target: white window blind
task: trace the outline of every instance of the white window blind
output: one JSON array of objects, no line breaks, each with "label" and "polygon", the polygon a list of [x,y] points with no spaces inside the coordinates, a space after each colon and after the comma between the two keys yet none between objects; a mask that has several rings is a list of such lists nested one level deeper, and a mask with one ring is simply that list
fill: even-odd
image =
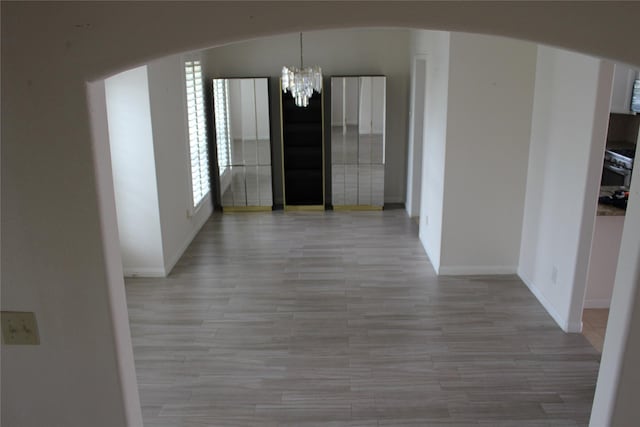
[{"label": "white window blind", "polygon": [[197,206],[210,191],[209,179],[208,150],[207,145],[202,78],[202,74],[200,61],[185,61],[185,73],[188,127],[191,173],[193,197],[193,207]]},{"label": "white window blind", "polygon": [[214,79],[213,84],[214,109],[216,128],[216,139],[219,174],[221,177],[230,165],[230,141],[231,139],[228,113],[229,109],[228,100],[228,79]]}]

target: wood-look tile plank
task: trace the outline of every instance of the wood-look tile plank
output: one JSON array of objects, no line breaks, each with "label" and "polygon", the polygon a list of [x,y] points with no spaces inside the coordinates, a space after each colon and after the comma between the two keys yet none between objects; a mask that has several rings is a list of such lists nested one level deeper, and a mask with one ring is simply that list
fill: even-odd
[{"label": "wood-look tile plank", "polygon": [[400,210],[376,212],[278,212],[211,216],[167,279],[126,279],[126,286],[135,359],[145,427],[270,426],[449,426],[587,426],[599,364],[599,355],[581,334],[564,334],[516,276],[437,277],[417,238],[417,225]]}]

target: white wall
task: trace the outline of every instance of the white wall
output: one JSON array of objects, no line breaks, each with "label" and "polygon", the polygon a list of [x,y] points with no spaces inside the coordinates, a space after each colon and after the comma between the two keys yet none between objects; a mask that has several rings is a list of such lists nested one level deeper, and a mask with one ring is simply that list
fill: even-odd
[{"label": "white wall", "polygon": [[192,201],[191,197],[188,132],[185,111],[184,65],[182,55],[174,55],[148,63],[148,77],[151,120],[153,129],[158,201],[163,253],[163,264],[165,275],[170,272],[200,229],[212,213],[211,195],[206,196],[195,213],[190,211]]},{"label": "white wall", "polygon": [[[640,358],[640,237],[640,180],[636,179],[631,182],[630,194],[624,224],[624,228],[618,261],[618,265],[600,368],[590,423],[590,427],[611,426],[625,426],[640,414],[637,397],[640,380],[640,370],[637,365]],[[636,159],[640,150],[636,147]]]},{"label": "white wall", "polygon": [[442,240],[442,251],[439,270],[441,274],[488,274],[515,273],[517,268],[525,193],[535,72],[536,48],[535,44],[509,39],[460,33],[451,33],[450,52]]},{"label": "white wall", "polygon": [[[113,316],[114,354],[110,355],[107,349],[99,349],[105,352],[104,356],[112,358],[118,380],[118,391],[121,396],[121,401],[125,403],[124,414],[117,413],[111,414],[114,418],[105,420],[106,425],[123,416],[119,423],[134,426],[142,425],[142,417],[140,411],[140,400],[137,382],[124,283],[124,276],[118,232],[113,173],[111,162],[106,101],[105,79],[87,84],[88,101],[91,107],[90,114],[93,156],[96,171],[100,225],[103,252],[108,264],[108,280],[117,286],[108,286],[107,298],[110,312]],[[33,400],[33,389],[28,387],[23,391],[30,399],[21,399],[28,408],[39,407],[38,414],[45,410]],[[74,368],[82,369],[81,362],[86,363],[94,374],[96,360],[84,356],[73,363]],[[95,340],[92,334],[95,323],[89,323],[85,333]],[[80,396],[73,396],[69,401],[69,405],[75,405]],[[91,392],[86,386],[77,391],[83,394]],[[25,381],[24,372],[18,371],[20,382]],[[49,403],[53,400],[45,391],[42,394]],[[55,408],[51,413],[62,410],[54,401]],[[77,301],[81,306],[86,303],[84,298]],[[76,324],[76,331],[80,333],[83,328]],[[102,384],[95,384],[104,393]],[[8,378],[3,371],[4,382]],[[8,408],[3,401],[2,408]],[[73,413],[78,414],[77,408]],[[67,394],[74,394],[72,390]],[[35,375],[40,375],[36,370]],[[63,370],[62,375],[67,375]],[[43,353],[47,354],[47,348]],[[21,409],[11,408],[18,411]],[[95,413],[90,414],[95,417]]]},{"label": "white wall", "polygon": [[159,212],[158,193],[156,182],[156,166],[154,156],[154,136],[152,131],[147,67],[144,66],[121,73],[105,80],[106,102],[107,107],[111,157],[112,164],[119,234],[124,271],[126,275],[165,276],[165,268]]},{"label": "white wall", "polygon": [[[41,346],[2,346],[2,425],[38,426],[49,425],[109,427],[141,425],[140,406],[124,390],[135,392],[135,371],[120,371],[120,367],[132,365],[131,348],[120,340],[130,332],[120,326],[127,310],[124,297],[109,299],[111,290],[123,290],[112,250],[107,252],[102,244],[112,236],[102,225],[113,221],[113,213],[104,208],[104,174],[96,176],[94,164],[106,163],[107,154],[93,151],[86,83],[168,54],[298,29],[301,21],[307,29],[316,28],[383,25],[488,32],[539,41],[600,55],[640,66],[640,50],[634,48],[637,16],[640,5],[633,2],[610,4],[584,4],[567,27],[565,3],[501,5],[490,8],[483,4],[413,2],[404,6],[382,3],[365,8],[347,2],[274,5],[264,1],[241,6],[202,1],[183,8],[166,2],[143,6],[126,2],[89,4],[81,2],[56,3],[2,2],[2,262],[2,310],[33,310],[38,318]],[[630,331],[628,335],[606,335],[601,381],[611,381],[611,387],[597,389],[595,405],[625,400],[632,403],[637,396],[637,364],[622,364],[625,341],[637,346],[640,305],[635,292],[640,268],[638,253],[626,252],[640,243],[640,197],[636,191],[630,200],[629,232],[621,249],[630,256],[621,258],[612,304],[617,310],[611,320],[617,329]],[[631,404],[607,413],[629,420],[640,419],[640,405]],[[620,376],[607,376],[609,366],[622,367],[622,382],[630,381],[629,388],[617,388]],[[593,426],[606,425],[610,417]]]},{"label": "white wall", "polygon": [[518,260],[531,118],[536,48],[534,44],[493,37],[454,33],[415,31],[412,40],[412,53],[427,57],[427,75],[422,168],[420,222],[420,238],[435,269],[441,274],[491,274],[515,272]]},{"label": "white wall", "polygon": [[583,298],[597,200],[596,196],[606,135],[611,78],[609,74],[607,90],[607,70],[601,70],[601,61],[592,57],[547,47],[539,46],[538,53],[525,208],[518,273],[548,311],[565,331],[580,331],[582,300],[578,303],[579,307],[572,307],[572,301]]},{"label": "white wall", "polygon": [[[325,155],[329,156],[330,124],[330,75],[360,75],[377,74],[387,76],[385,199],[386,204],[404,202],[406,177],[406,156],[409,60],[409,29],[352,29],[344,30],[310,31],[303,34],[304,65],[320,65],[324,74],[325,113]],[[207,60],[206,76],[210,79],[218,77],[271,77],[270,92],[272,155],[274,178],[274,202],[282,203],[281,151],[280,142],[279,79],[282,67],[286,65],[299,66],[300,49],[298,33],[262,38],[212,49],[203,52]],[[325,160],[326,167],[331,164],[328,156]],[[332,185],[326,185],[328,197]],[[326,180],[331,176],[326,173]]]},{"label": "white wall", "polygon": [[411,86],[409,120],[409,127],[407,165],[407,188],[405,206],[407,212],[411,217],[415,218],[419,217],[420,211],[421,177],[422,179],[422,156],[424,132],[426,84],[427,78],[426,72],[427,62],[426,55],[416,54],[415,47],[413,41],[416,37],[417,31],[412,31],[412,41]]},{"label": "white wall", "polygon": [[419,46],[417,52],[428,52],[425,114],[422,167],[419,230],[419,236],[427,254],[437,272],[440,266],[443,212],[445,153],[446,149],[449,75],[450,33],[446,32],[432,32],[420,31],[415,36],[414,43]]},{"label": "white wall", "polygon": [[595,224],[589,262],[584,308],[609,308],[614,285],[619,252],[622,236],[625,216],[597,216]]},{"label": "white wall", "polygon": [[210,196],[206,197],[196,212],[191,211],[191,197],[188,136],[185,111],[183,58],[180,54],[153,61],[148,65],[124,72],[105,80],[110,142],[120,242],[125,276],[167,276],[212,211]]}]

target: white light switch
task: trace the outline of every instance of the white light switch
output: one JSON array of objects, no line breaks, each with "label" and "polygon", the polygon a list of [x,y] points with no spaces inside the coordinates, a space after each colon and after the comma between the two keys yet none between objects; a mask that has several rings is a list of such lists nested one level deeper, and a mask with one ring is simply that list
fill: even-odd
[{"label": "white light switch", "polygon": [[7,345],[39,345],[39,338],[37,324],[34,312],[25,312],[1,311],[1,318],[3,343]]}]

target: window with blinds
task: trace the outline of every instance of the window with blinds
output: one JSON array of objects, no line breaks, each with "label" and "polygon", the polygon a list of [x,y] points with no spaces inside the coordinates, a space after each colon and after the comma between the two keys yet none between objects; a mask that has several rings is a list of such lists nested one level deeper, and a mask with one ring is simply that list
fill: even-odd
[{"label": "window with blinds", "polygon": [[217,155],[218,159],[219,175],[222,176],[230,166],[230,151],[231,139],[228,112],[229,111],[228,98],[228,79],[214,79],[213,83],[214,115],[215,113]]},{"label": "window with blinds", "polygon": [[203,90],[202,79],[202,73],[200,61],[185,61],[185,71],[186,93],[190,159],[193,197],[193,206],[196,207],[210,191],[209,174],[208,154],[205,119]]}]

